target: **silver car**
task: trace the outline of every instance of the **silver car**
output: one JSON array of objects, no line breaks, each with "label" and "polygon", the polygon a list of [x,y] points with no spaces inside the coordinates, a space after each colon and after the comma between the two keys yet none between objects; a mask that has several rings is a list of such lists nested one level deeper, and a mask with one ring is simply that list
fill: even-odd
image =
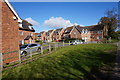
[{"label": "silver car", "polygon": [[32,43],[30,44],[26,44],[22,46],[20,46],[20,54],[23,55],[27,55],[31,52],[41,51],[40,50],[40,44]]},{"label": "silver car", "polygon": [[73,45],[82,44],[83,42],[79,40],[75,40],[70,44]]}]

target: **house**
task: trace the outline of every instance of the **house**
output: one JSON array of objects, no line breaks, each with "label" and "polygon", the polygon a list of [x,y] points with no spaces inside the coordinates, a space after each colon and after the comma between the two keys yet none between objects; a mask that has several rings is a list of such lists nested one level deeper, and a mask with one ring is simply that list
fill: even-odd
[{"label": "house", "polygon": [[32,24],[28,23],[26,20],[22,20],[22,26],[19,27],[20,41],[19,39],[20,44],[19,45],[29,44],[30,43],[35,43],[35,35],[34,37],[35,32],[34,34],[35,31],[32,26]]},{"label": "house", "polygon": [[77,28],[77,25],[73,25],[75,26],[68,27],[66,28],[63,34],[63,39],[70,38],[82,39],[81,38],[81,34]]},{"label": "house", "polygon": [[14,62],[19,61],[19,22],[20,24],[22,20],[21,19],[18,15],[14,9],[8,1],[9,0],[3,0],[3,2],[0,2],[0,3],[2,6],[2,8],[0,8],[0,17],[2,13],[2,22],[1,20],[2,24],[1,23],[2,27],[0,25],[1,30],[0,28],[1,33],[1,37],[0,38],[1,41],[0,44],[1,42],[0,46],[2,50],[0,50],[1,51],[0,53],[2,53],[3,63],[4,65],[7,64]]},{"label": "house", "polygon": [[64,28],[59,28],[61,29],[56,29],[53,34],[53,39],[57,41],[60,40],[62,40],[62,37],[64,32]]},{"label": "house", "polygon": [[65,31],[63,35],[63,39],[70,38],[82,39],[83,40],[86,42],[101,42],[107,33],[107,31],[106,27],[103,26],[105,25],[100,24],[96,24],[98,25],[86,26],[82,27],[78,25],[76,25],[69,27],[66,28]]},{"label": "house", "polygon": [[41,40],[41,38],[39,34],[41,33],[35,33],[35,42],[37,40]]},{"label": "house", "polygon": [[43,31],[39,33],[40,40],[45,41],[46,32],[44,31]]},{"label": "house", "polygon": [[103,32],[105,31],[103,31],[105,27],[103,25],[99,24],[99,25],[85,26],[83,27],[77,26],[77,28],[81,34],[82,41],[83,40],[86,42],[98,42],[102,41],[104,36],[103,37]]},{"label": "house", "polygon": [[46,32],[45,35],[45,40],[46,42],[50,42],[54,41],[53,34],[55,30],[50,30]]}]

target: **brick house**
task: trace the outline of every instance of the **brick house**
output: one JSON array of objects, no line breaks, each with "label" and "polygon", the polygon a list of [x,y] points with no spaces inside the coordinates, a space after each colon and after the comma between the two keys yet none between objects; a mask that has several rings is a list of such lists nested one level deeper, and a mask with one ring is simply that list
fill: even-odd
[{"label": "brick house", "polygon": [[46,32],[45,35],[45,40],[46,42],[50,42],[54,41],[53,34],[55,30],[50,30]]},{"label": "brick house", "polygon": [[46,32],[44,31],[43,31],[39,33],[40,40],[45,41]]},{"label": "brick house", "polygon": [[35,35],[34,37],[35,32],[34,34],[35,31],[32,26],[33,25],[29,23],[25,20],[22,20],[22,24],[20,25],[23,25],[19,27],[20,41],[19,39],[20,45],[32,43],[36,42],[35,41]]},{"label": "brick house", "polygon": [[64,32],[63,35],[63,39],[68,38],[72,38],[81,39],[81,35],[79,31],[76,26],[77,25],[75,25],[71,27],[67,27]]},{"label": "brick house", "polygon": [[[84,40],[86,42],[99,42],[103,40],[104,36],[107,32],[107,31],[103,25],[99,24],[95,25],[82,27],[78,25],[75,25],[71,27],[68,27],[66,28],[64,33],[63,36],[64,40],[66,38],[75,38]],[[106,33],[103,33],[104,32]]]},{"label": "brick house", "polygon": [[104,26],[100,24],[101,25],[97,25],[87,26],[83,27],[77,26],[77,28],[81,34],[82,41],[83,40],[86,42],[98,42],[102,41],[104,36],[103,35],[103,31],[105,27]]},{"label": "brick house", "polygon": [[56,29],[53,34],[53,39],[57,41],[60,40],[62,40],[62,37],[64,32],[64,28],[59,28],[61,29]]},{"label": "brick house", "polygon": [[2,0],[5,2],[0,2],[2,4],[2,8],[0,8],[1,9],[0,12],[2,11],[2,28],[1,26],[2,30],[1,28],[2,32],[2,36],[1,41],[2,39],[2,45],[1,44],[0,46],[2,46],[2,51],[1,53],[3,54],[3,64],[5,64],[18,61],[19,59],[19,51],[18,53],[19,49],[19,24],[21,21],[21,19],[11,5],[8,1],[9,0]]},{"label": "brick house", "polygon": [[41,33],[35,33],[34,36],[35,36],[35,40],[41,40],[41,38],[39,34]]}]

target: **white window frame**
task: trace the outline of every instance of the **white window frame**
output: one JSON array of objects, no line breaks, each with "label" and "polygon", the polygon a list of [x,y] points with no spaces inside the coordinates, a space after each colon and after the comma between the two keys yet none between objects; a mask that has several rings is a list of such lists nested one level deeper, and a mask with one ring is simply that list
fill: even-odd
[{"label": "white window frame", "polygon": [[31,34],[30,32],[30,36],[33,36],[32,32]]}]

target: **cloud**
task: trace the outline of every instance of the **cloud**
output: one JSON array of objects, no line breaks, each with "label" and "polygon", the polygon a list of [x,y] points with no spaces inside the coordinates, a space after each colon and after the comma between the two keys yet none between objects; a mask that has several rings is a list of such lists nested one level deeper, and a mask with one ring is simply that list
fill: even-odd
[{"label": "cloud", "polygon": [[[74,24],[71,23],[70,20],[65,20],[64,18],[60,17],[53,17],[49,18],[49,19],[44,21],[44,25],[46,26],[55,28],[60,27],[66,28],[66,27],[74,25]],[[77,24],[76,22],[75,24]]]},{"label": "cloud", "polygon": [[84,27],[83,23],[82,25],[81,23],[80,26]]},{"label": "cloud", "polygon": [[24,20],[26,20],[34,26],[40,26],[39,22],[36,21],[31,18],[27,18]]}]

